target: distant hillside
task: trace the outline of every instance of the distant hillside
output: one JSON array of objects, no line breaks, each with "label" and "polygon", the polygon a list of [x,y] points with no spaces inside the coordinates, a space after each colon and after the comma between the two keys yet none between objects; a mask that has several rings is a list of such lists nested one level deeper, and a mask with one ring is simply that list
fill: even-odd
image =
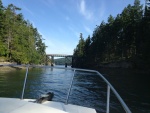
[{"label": "distant hillside", "polygon": [[[60,59],[55,59],[55,64],[58,65],[65,65],[65,58],[58,58]],[[72,58],[70,57],[69,56],[66,60],[66,61],[68,65],[72,65]]]}]

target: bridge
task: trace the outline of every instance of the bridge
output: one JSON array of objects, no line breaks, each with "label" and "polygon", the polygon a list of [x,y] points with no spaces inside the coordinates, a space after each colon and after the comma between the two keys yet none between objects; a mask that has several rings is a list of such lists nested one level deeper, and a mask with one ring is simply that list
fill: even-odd
[{"label": "bridge", "polygon": [[60,54],[46,54],[46,56],[50,56],[57,57],[73,57],[73,55]]},{"label": "bridge", "polygon": [[[49,61],[50,63],[50,65],[53,66],[55,62],[54,59],[54,57],[65,57],[65,67],[67,67],[67,61],[68,57],[72,57],[72,61],[71,61],[73,64],[73,55],[61,54],[46,54],[46,64],[47,66]],[[51,57],[51,58],[50,59],[50,57]]]}]

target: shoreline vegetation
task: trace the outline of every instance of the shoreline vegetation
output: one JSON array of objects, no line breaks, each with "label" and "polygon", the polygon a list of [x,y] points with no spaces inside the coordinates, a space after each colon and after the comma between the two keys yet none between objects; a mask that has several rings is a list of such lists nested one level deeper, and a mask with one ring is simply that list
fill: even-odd
[{"label": "shoreline vegetation", "polygon": [[140,0],[134,0],[134,4],[133,5],[129,4],[128,6],[123,9],[121,13],[116,15],[115,17],[111,15],[108,18],[107,23],[106,21],[102,21],[99,25],[96,25],[96,27],[93,32],[92,36],[89,35],[86,39],[83,36],[81,32],[80,34],[80,38],[78,43],[74,51],[73,67],[82,68],[109,68],[128,68],[137,69],[148,70],[150,67],[150,51],[149,53],[150,47],[150,31],[150,9],[148,9],[146,5],[145,8],[140,4]]},{"label": "shoreline vegetation", "polygon": [[[130,62],[122,61],[118,61],[120,62],[114,62],[102,64],[98,66],[95,66],[91,68],[87,68],[87,69],[91,69],[96,70],[101,72],[105,71],[103,72],[110,70],[108,71],[113,71],[115,72],[120,70],[125,71],[129,71],[144,74],[142,73],[147,74],[149,74],[150,72],[150,70],[149,69],[145,69],[141,68],[143,69],[136,68],[133,66],[135,65]],[[20,70],[26,70],[27,66],[26,68],[26,65],[17,65],[17,63],[13,62],[14,63],[8,62],[0,62],[0,72],[8,72]],[[34,67],[29,67],[29,69],[31,69]],[[6,66],[6,65],[10,65],[11,66]]]},{"label": "shoreline vegetation", "polygon": [[[143,5],[141,5],[139,0],[135,0],[133,5],[130,4],[122,10],[122,12],[114,17],[111,14],[108,18],[107,22],[103,21],[94,29],[92,36],[89,35],[86,39],[80,33],[80,38],[79,42],[74,50],[73,67],[80,68],[96,69],[99,68],[117,68],[140,69],[149,69],[150,65],[150,51],[149,53],[150,48],[149,43],[150,45],[150,11],[147,7],[143,8]],[[12,4],[11,4],[6,7],[4,7],[1,0],[0,1],[0,43],[0,63],[7,63],[12,62],[16,64],[43,64],[47,58],[45,50],[47,46],[44,44],[42,36],[38,31],[29,21],[24,19],[23,15],[19,12],[21,9]],[[10,66],[5,69],[15,70],[16,68]],[[4,66],[0,66],[0,70],[4,70]]]},{"label": "shoreline vegetation", "polygon": [[[11,71],[24,69],[25,71],[27,68],[27,64],[20,64],[18,65],[17,63],[13,62],[0,62],[0,71]],[[42,66],[44,65],[31,65],[30,64],[29,69],[35,68],[35,66]],[[38,68],[39,67],[37,67],[37,68]]]},{"label": "shoreline vegetation", "polygon": [[[26,66],[20,66],[22,67],[16,66],[12,66],[18,64],[16,63],[12,62],[14,63],[8,62],[0,62],[0,71],[5,71],[5,72],[18,70],[22,69],[26,69]],[[9,65],[11,66],[6,66]]]},{"label": "shoreline vegetation", "polygon": [[17,64],[41,64],[45,62],[46,56],[46,51],[45,53],[46,47],[47,47],[43,41],[44,40],[42,36],[39,32],[37,28],[34,27],[32,23],[31,24],[29,20],[25,20],[23,15],[21,12],[20,14],[21,8],[18,7],[12,4],[8,4],[10,5],[4,7],[2,1],[3,0],[0,0],[0,62],[17,62]]}]

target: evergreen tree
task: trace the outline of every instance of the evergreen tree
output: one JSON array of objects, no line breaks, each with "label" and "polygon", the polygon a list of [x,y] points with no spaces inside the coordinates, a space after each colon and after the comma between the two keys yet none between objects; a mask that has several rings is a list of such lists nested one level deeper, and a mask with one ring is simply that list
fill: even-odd
[{"label": "evergreen tree", "polygon": [[123,9],[122,13],[117,15],[116,18],[111,15],[108,17],[108,21],[106,24],[103,20],[99,27],[98,25],[94,30],[91,38],[87,38],[84,43],[84,50],[83,54],[79,54],[79,50],[83,49],[79,49],[81,44],[81,38],[74,52],[74,55],[79,56],[81,56],[80,55],[84,57],[84,60],[80,60],[83,58],[78,58],[75,63],[76,63],[78,67],[79,67],[85,63],[84,67],[88,67],[87,65],[89,65],[89,67],[93,66],[98,66],[102,63],[106,63],[114,61],[116,62],[122,60],[126,60],[126,61],[130,60],[136,64],[138,62],[137,59],[139,59],[145,62],[145,66],[150,64],[150,51],[149,53],[150,48],[149,43],[150,45],[150,26],[149,9],[146,4],[144,16],[143,18],[143,10],[139,0],[135,0],[133,6],[129,4],[128,6]]},{"label": "evergreen tree", "polygon": [[149,0],[146,0],[145,7],[144,17],[150,19],[150,7]]},{"label": "evergreen tree", "polygon": [[28,21],[24,20],[23,15],[20,13],[19,12],[21,9],[12,4],[8,5],[5,9],[3,6],[1,0],[0,1],[0,57],[6,57],[8,61],[13,61],[19,63],[17,64],[26,63],[36,63],[36,64],[45,62],[46,53],[45,52],[46,47],[44,43],[43,44],[42,36],[38,33],[37,29],[33,27],[31,23],[27,20]]},{"label": "evergreen tree", "polygon": [[3,26],[4,22],[3,24],[4,18],[4,8],[2,4],[2,1],[0,0],[0,56],[2,56],[6,54],[6,48],[4,42],[4,36],[3,38],[4,34],[3,30],[4,28],[4,24]]},{"label": "evergreen tree", "polygon": [[80,33],[80,39],[78,44],[75,50],[74,51],[74,55],[78,57],[83,57],[84,51],[84,44],[85,44],[84,40],[82,36],[82,33]]}]

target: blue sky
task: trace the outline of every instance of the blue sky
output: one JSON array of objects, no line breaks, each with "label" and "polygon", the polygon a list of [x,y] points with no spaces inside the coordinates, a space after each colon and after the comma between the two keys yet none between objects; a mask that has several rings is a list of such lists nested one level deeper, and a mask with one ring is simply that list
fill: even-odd
[{"label": "blue sky", "polygon": [[[33,26],[37,28],[39,32],[45,40],[44,41],[47,46],[46,53],[49,54],[55,54],[53,53],[62,54],[73,54],[74,49],[78,43],[80,34],[81,33],[83,34],[83,38],[85,39],[89,36],[88,35],[92,36],[92,33],[96,26],[96,25],[100,25],[103,19],[106,23],[109,15],[111,14],[114,16],[122,12],[123,9],[129,4],[133,4],[135,0],[2,0],[4,6],[6,6],[11,3],[21,8],[23,10],[19,11],[24,15],[25,20],[29,20],[33,25]],[[141,0],[141,4],[145,4],[144,3],[145,0]]]}]

